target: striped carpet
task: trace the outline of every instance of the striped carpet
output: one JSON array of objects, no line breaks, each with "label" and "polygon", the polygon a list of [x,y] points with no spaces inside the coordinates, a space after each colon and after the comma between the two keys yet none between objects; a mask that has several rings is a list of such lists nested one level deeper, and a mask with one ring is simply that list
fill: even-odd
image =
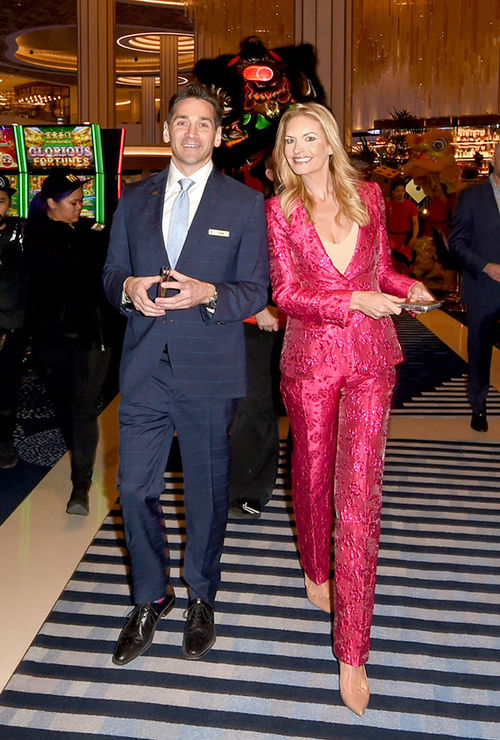
[{"label": "striped carpet", "polygon": [[[400,316],[394,318],[399,337],[407,359],[398,369],[398,382],[395,393],[393,414],[398,415],[437,415],[444,417],[471,414],[467,396],[467,363],[419,321],[404,311]],[[488,414],[492,416],[500,415],[500,393],[491,385],[488,396]]]},{"label": "striped carpet", "polygon": [[306,602],[291,527],[291,506],[288,482],[283,469],[273,498],[258,521],[230,521],[223,558],[223,583],[218,596],[217,643],[203,661],[185,661],[181,654],[185,591],[177,578],[183,528],[182,475],[167,475],[164,504],[179,604],[161,623],[148,653],[122,669],[113,666],[109,658],[130,603],[122,525],[118,508],[108,518],[0,698],[0,738],[13,739],[113,737],[158,740],[293,738],[405,739],[410,738],[499,738],[498,627],[500,444],[391,440],[388,446],[384,490],[385,504],[371,656],[368,669],[373,697],[364,718],[358,718],[340,703],[336,665],[332,657],[329,618]]},{"label": "striped carpet", "polygon": [[[446,417],[470,415],[471,411],[467,395],[467,376],[464,372],[460,377],[452,377],[448,380],[438,384],[431,390],[420,391],[407,400],[402,402],[402,407],[396,407],[392,410],[393,415],[429,415]],[[500,392],[491,385],[488,393],[487,406],[489,416],[500,416]]]}]

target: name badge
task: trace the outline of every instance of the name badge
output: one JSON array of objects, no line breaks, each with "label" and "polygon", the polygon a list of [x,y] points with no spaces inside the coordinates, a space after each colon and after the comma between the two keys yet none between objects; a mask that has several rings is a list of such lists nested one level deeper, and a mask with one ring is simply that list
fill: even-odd
[{"label": "name badge", "polygon": [[210,228],[208,231],[208,234],[214,236],[224,237],[228,237],[230,236],[230,232],[225,230],[213,229]]}]

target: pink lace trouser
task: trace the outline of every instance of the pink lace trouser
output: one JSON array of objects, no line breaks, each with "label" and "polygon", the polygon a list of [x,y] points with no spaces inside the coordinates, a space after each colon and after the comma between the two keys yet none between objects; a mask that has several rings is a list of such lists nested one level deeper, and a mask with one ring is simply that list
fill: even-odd
[{"label": "pink lace trouser", "polygon": [[283,375],[282,390],[293,433],[292,476],[292,490],[300,554],[303,568],[310,579],[319,585],[329,579],[331,564],[331,544],[334,510],[336,515],[335,532],[335,585],[334,652],[340,660],[354,666],[364,665],[368,658],[373,610],[380,528],[382,474],[390,405],[395,379],[395,369],[381,371],[377,376],[355,375],[347,377],[292,379]]}]

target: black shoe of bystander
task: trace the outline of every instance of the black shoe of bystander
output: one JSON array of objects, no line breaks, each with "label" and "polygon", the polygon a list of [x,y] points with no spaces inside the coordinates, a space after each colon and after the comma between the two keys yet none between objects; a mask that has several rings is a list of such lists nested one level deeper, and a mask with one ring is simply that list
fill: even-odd
[{"label": "black shoe of bystander", "polygon": [[15,467],[18,461],[18,456],[16,451],[14,447],[11,443],[7,442],[0,442],[0,469],[9,469]]},{"label": "black shoe of bystander", "polygon": [[488,432],[488,425],[486,411],[485,409],[481,410],[482,411],[473,412],[471,418],[471,428],[478,432]]},{"label": "black shoe of bystander", "polygon": [[229,510],[229,517],[234,518],[257,519],[261,517],[261,506],[259,501],[255,499],[243,499],[231,503]]},{"label": "black shoe of bystander", "polygon": [[68,514],[84,516],[88,515],[89,511],[89,499],[88,486],[80,486],[75,483],[70,498],[67,504],[66,510]]}]

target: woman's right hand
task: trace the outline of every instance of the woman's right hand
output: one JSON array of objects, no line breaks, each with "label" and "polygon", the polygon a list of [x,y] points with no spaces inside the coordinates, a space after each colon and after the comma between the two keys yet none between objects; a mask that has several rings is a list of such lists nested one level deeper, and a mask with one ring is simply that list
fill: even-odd
[{"label": "woman's right hand", "polygon": [[351,296],[350,310],[357,310],[374,319],[378,319],[392,315],[399,315],[402,310],[398,304],[405,302],[405,298],[375,291],[354,291]]}]

